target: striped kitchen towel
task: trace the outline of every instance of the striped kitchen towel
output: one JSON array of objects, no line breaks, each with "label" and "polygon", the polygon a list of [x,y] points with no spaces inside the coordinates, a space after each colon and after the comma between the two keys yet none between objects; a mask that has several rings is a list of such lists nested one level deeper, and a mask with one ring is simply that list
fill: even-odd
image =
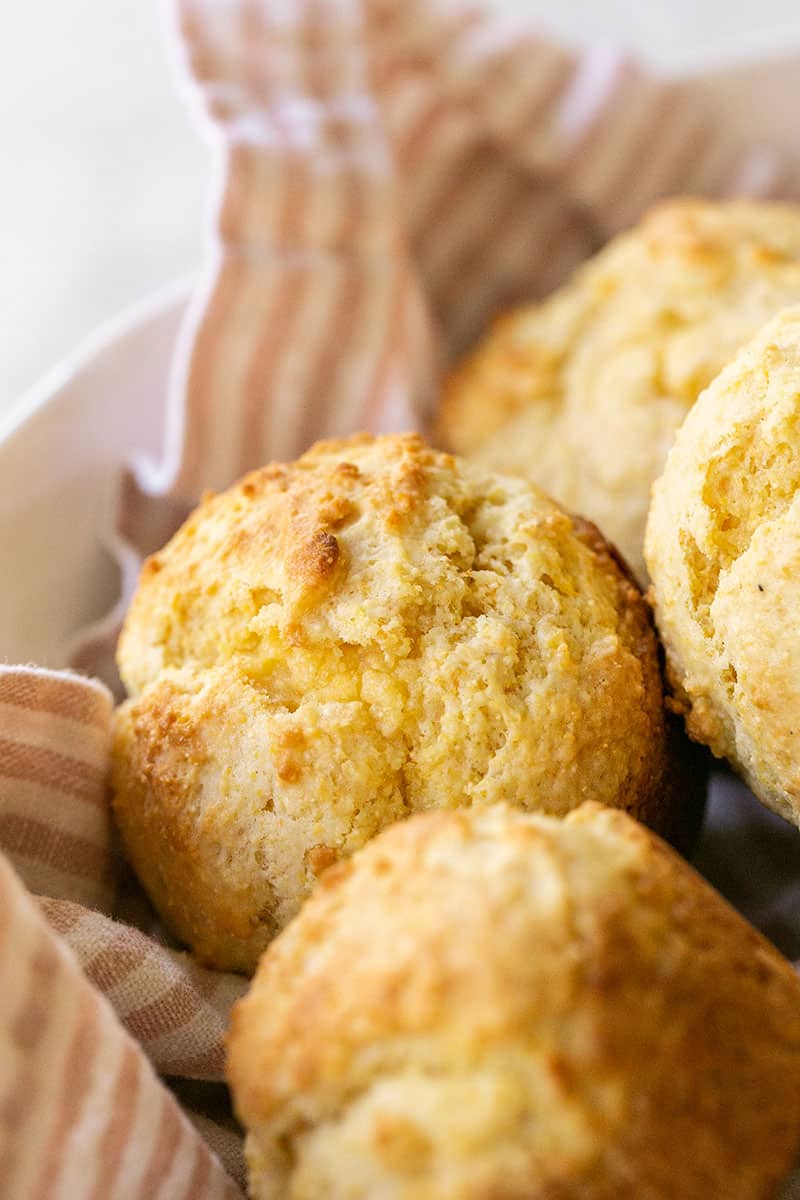
[{"label": "striped kitchen towel", "polygon": [[11,1200],[103,1200],[232,1199],[241,1194],[218,1157],[222,1155],[241,1179],[241,1155],[238,1134],[218,1120],[213,1151],[156,1073],[217,1082],[222,1078],[222,1040],[230,1006],[244,988],[240,978],[204,971],[187,957],[108,915],[120,901],[114,886],[124,881],[114,851],[105,786],[112,700],[104,686],[68,673],[0,666],[0,998],[0,1195]]},{"label": "striped kitchen towel", "polygon": [[[623,54],[603,46],[573,54],[515,23],[458,0],[179,0],[174,9],[184,67],[218,159],[212,245],[177,347],[163,459],[137,464],[121,505],[121,532],[143,552],[158,548],[205,488],[223,488],[244,472],[272,459],[292,459],[315,439],[354,431],[424,428],[430,419],[439,370],[477,335],[499,308],[552,291],[575,265],[659,198],[678,192],[800,196],[798,162],[764,142],[744,140],[709,83],[654,79]],[[795,91],[797,74],[786,72],[786,90]]]},{"label": "striped kitchen towel", "polygon": [[[176,350],[163,459],[133,464],[121,491],[119,531],[138,554],[159,546],[205,487],[219,488],[266,459],[292,457],[313,439],[366,426],[377,430],[426,426],[441,366],[473,339],[497,308],[550,291],[574,265],[659,197],[675,192],[797,194],[793,160],[741,130],[706,83],[656,80],[621,55],[599,47],[577,55],[458,0],[175,0],[175,24],[185,74],[215,142],[219,167],[212,245]],[[0,1194],[16,1200],[236,1196],[242,1176],[241,1145],[222,1086],[222,1039],[230,1006],[245,986],[239,978],[206,971],[163,940],[153,915],[117,857],[104,788],[111,698],[104,687],[79,676],[20,667],[0,669],[0,1078]],[[709,863],[731,895],[743,882],[723,856]],[[760,892],[763,922],[781,921],[781,901],[767,907]]]}]

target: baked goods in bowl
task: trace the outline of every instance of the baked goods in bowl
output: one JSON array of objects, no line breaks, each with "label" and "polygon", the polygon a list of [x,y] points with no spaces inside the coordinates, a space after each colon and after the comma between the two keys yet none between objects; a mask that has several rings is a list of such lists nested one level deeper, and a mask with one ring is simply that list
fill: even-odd
[{"label": "baked goods in bowl", "polygon": [[525,808],[563,813],[590,796],[624,807],[656,827],[674,834],[692,790],[677,777],[680,755],[671,753],[655,637],[643,599],[593,526],[567,515],[524,480],[498,477],[430,449],[417,437],[356,438],[318,445],[295,463],[258,470],[224,494],[208,498],[162,552],[147,562],[119,645],[119,666],[131,698],[117,712],[113,757],[114,809],[127,853],[167,923],[206,963],[251,971],[268,940],[294,915],[322,869],[364,844],[385,826],[418,810],[507,801]]},{"label": "baked goods in bowl", "polygon": [[646,578],[642,551],[651,484],[660,473],[677,428],[702,390],[748,339],[781,307],[800,302],[800,207],[744,201],[718,202],[684,199],[667,201],[648,214],[637,228],[616,238],[547,301],[504,316],[446,384],[437,438],[447,447],[494,470],[525,474],[571,511],[585,513],[619,547],[640,580]]},{"label": "baked goods in bowl", "polygon": [[666,647],[669,674],[677,707],[684,712],[690,735],[730,761],[765,805],[800,825],[800,678],[797,629],[800,610],[800,307],[794,307],[773,319],[706,390],[684,423],[653,493],[646,548],[657,618]]},{"label": "baked goods in bowl", "polygon": [[264,954],[249,993],[233,1010],[228,1072],[238,1113],[246,1129],[251,1192],[255,1200],[367,1200],[475,1200],[486,1197],[557,1197],[567,1200],[768,1200],[800,1150],[800,983],[788,963],[675,854],[629,816],[588,803],[561,820],[499,806],[418,816],[385,832],[350,860],[329,871],[300,914]]}]

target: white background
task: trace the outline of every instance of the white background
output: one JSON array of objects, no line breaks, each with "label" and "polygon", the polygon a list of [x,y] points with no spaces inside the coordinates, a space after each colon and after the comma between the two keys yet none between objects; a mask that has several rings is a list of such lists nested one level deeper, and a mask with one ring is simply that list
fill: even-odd
[{"label": "white background", "polygon": [[[3,36],[0,42],[0,411],[103,319],[175,277],[193,271],[200,259],[210,157],[176,91],[164,35],[164,8],[171,0],[3,0]],[[571,42],[599,38],[629,45],[666,70],[681,70],[701,63],[756,56],[768,45],[800,46],[800,2],[791,0],[562,0],[494,0],[497,4],[527,15]]]}]

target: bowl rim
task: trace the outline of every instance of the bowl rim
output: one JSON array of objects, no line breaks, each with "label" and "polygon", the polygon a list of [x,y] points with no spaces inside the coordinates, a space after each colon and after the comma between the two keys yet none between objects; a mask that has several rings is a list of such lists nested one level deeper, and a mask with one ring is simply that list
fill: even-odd
[{"label": "bowl rim", "polygon": [[187,303],[196,279],[196,273],[190,273],[173,280],[122,309],[100,323],[78,342],[76,347],[52,366],[30,387],[14,400],[0,415],[0,448],[14,436],[31,418],[88,369],[97,357],[132,332],[157,319],[180,303]]}]

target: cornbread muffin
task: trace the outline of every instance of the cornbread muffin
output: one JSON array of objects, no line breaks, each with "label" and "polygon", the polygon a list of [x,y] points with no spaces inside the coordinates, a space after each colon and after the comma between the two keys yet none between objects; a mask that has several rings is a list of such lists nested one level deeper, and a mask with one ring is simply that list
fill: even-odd
[{"label": "cornbread muffin", "polygon": [[689,793],[674,779],[654,632],[643,600],[593,527],[566,515],[523,480],[500,478],[431,450],[417,437],[361,438],[319,444],[296,463],[257,470],[225,494],[208,498],[163,551],[147,562],[119,644],[119,668],[131,697],[116,717],[113,776],[115,813],[128,854],[166,922],[203,960],[229,969],[252,970],[267,941],[294,915],[321,870],[414,810],[506,802],[561,814],[591,796],[621,806],[668,833]]},{"label": "cornbread muffin", "polygon": [[800,610],[800,307],[794,307],[771,321],[706,390],[684,423],[654,491],[647,533],[647,555],[657,616],[667,650],[669,673],[677,708],[685,713],[690,735],[730,761],[765,805],[800,825],[800,660],[797,635]]},{"label": "cornbread muffin", "polygon": [[800,207],[739,201],[719,203],[683,199],[662,204],[647,215],[638,228],[615,239],[547,301],[503,317],[445,385],[438,436],[443,445],[491,469],[525,474],[569,509],[590,517],[621,550],[639,579],[645,578],[642,550],[651,483],[661,471],[676,430],[701,391],[738,350],[780,307],[800,302]]},{"label": "cornbread muffin", "polygon": [[253,1200],[520,1200],[534,1197],[579,1200],[769,1200],[800,1149],[800,983],[788,963],[673,852],[625,814],[588,802],[562,820],[498,806],[418,816],[385,832],[349,861],[330,870],[299,915],[265,953],[249,993],[234,1009],[227,1068],[238,1113],[248,1132],[247,1147]]}]

